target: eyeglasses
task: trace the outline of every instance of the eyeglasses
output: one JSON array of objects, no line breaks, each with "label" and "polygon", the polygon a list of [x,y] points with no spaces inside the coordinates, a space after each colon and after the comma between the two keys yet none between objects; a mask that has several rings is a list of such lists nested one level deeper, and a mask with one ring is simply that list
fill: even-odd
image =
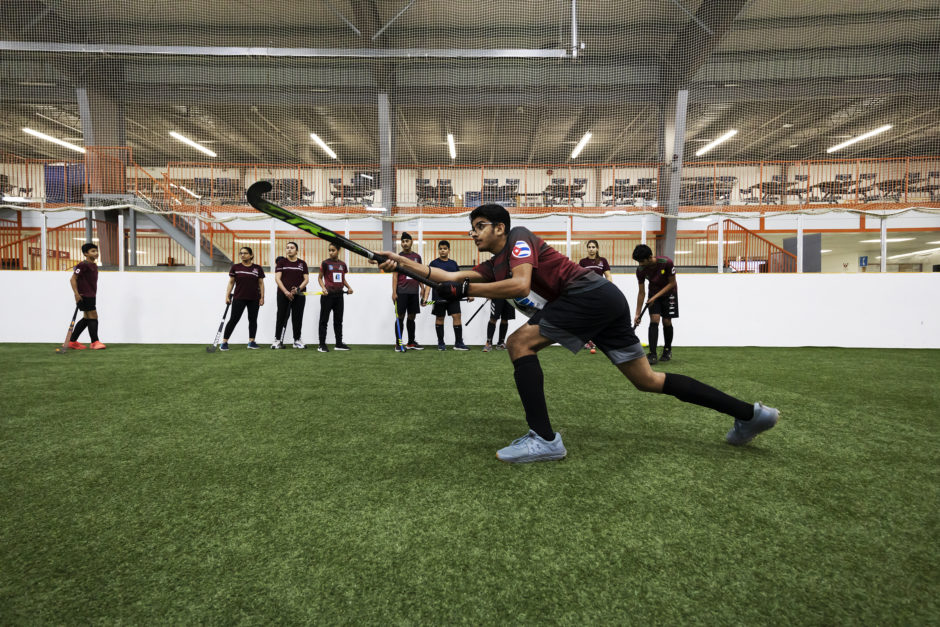
[{"label": "eyeglasses", "polygon": [[472,226],[471,230],[467,233],[472,237],[476,233],[482,233],[482,232],[486,226],[495,224],[491,222],[481,221]]}]

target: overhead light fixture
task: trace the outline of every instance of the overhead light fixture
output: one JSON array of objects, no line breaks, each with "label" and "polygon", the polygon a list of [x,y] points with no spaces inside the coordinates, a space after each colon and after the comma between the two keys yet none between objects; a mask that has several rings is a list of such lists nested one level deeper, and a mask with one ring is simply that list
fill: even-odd
[{"label": "overhead light fixture", "polygon": [[798,147],[798,144],[792,144],[787,147],[791,148],[795,148]]},{"label": "overhead light fixture", "polygon": [[928,241],[927,244],[940,244],[940,241]]},{"label": "overhead light fixture", "polygon": [[571,154],[571,158],[573,159],[577,158],[592,137],[592,133],[588,130],[578,143],[574,149]]},{"label": "overhead light fixture", "polygon": [[447,141],[449,152],[451,160],[456,159],[456,150],[454,137],[451,133],[447,133]]},{"label": "overhead light fixture", "polygon": [[841,143],[831,147],[826,150],[827,153],[832,153],[855,143],[869,138],[891,129],[893,125],[886,125],[867,132]]},{"label": "overhead light fixture", "polygon": [[782,124],[782,128],[792,128],[793,126],[793,124],[786,123],[788,124]]},{"label": "overhead light fixture", "polygon": [[87,152],[84,148],[59,139],[29,128],[22,128],[23,132],[44,140],[81,153]]},{"label": "overhead light fixture", "polygon": [[[893,243],[910,241],[916,238],[909,237],[907,238],[887,238],[885,241],[888,243]],[[870,239],[868,240],[861,240],[860,243],[880,243],[882,239]]]},{"label": "overhead light fixture", "polygon": [[171,137],[213,158],[217,157],[217,154],[209,149],[181,134],[171,130],[169,133]]},{"label": "overhead light fixture", "polygon": [[832,249],[822,249],[821,248],[820,253],[827,253],[832,252]]},{"label": "overhead light fixture", "polygon": [[370,180],[374,180],[374,177],[370,175],[364,173],[360,173],[359,176]]},{"label": "overhead light fixture", "polygon": [[940,248],[932,248],[934,249],[929,249],[896,255],[887,257],[887,259],[896,259],[910,256],[923,255],[932,254],[930,253],[940,252]]},{"label": "overhead light fixture", "polygon": [[336,159],[337,157],[336,153],[317,135],[315,133],[311,133],[310,136],[317,145],[333,159]]},{"label": "overhead light fixture", "polygon": [[739,132],[735,129],[731,129],[694,153],[697,156],[701,156],[713,148],[734,136]]}]

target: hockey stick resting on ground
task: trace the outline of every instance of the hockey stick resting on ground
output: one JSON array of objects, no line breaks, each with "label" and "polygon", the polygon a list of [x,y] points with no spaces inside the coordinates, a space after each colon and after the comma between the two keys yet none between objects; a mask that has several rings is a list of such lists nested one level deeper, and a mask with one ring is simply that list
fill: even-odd
[{"label": "hockey stick resting on ground", "polygon": [[212,345],[205,348],[208,353],[211,353],[215,352],[220,342],[226,317],[228,313],[234,294],[234,292],[229,295],[228,302],[226,305],[218,330]]},{"label": "hockey stick resting on ground", "polygon": [[56,353],[64,354],[68,349],[68,347],[75,324],[76,317],[79,310],[79,305],[77,302],[75,308],[67,334],[65,340],[61,346],[56,348]]},{"label": "hockey stick resting on ground", "polygon": [[[381,263],[387,260],[385,256],[374,252],[301,216],[293,213],[261,197],[272,189],[271,183],[267,181],[258,181],[250,186],[246,192],[247,201],[257,210],[294,226],[315,236],[367,258],[377,263]],[[402,266],[396,271],[433,288],[440,288],[439,284]]]}]

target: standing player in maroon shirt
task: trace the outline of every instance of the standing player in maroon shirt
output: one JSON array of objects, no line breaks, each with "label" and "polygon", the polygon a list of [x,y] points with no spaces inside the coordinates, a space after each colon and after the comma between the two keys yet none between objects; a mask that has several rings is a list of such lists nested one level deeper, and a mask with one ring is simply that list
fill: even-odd
[{"label": "standing player in maroon shirt", "polygon": [[344,351],[351,350],[343,341],[344,287],[349,295],[354,292],[346,279],[348,268],[345,262],[339,259],[339,248],[334,244],[330,243],[328,247],[329,258],[322,262],[318,274],[318,281],[323,293],[320,298],[319,337],[318,352],[329,352],[326,343],[327,325],[331,311],[333,315],[333,325],[336,350]]},{"label": "standing player in maroon shirt", "polygon": [[[648,337],[650,353],[646,356],[650,364],[671,360],[671,355],[673,336],[673,327],[672,320],[679,317],[679,309],[676,276],[676,272],[673,261],[667,257],[654,257],[649,246],[642,244],[635,248],[632,258],[639,263],[636,273],[638,283],[637,316],[634,320],[635,327],[639,322],[639,315],[646,296],[645,281],[649,282],[649,291],[651,295],[647,301],[650,317]],[[663,323],[664,348],[661,356],[657,358],[657,349],[660,317]]]},{"label": "standing player in maroon shirt", "polygon": [[105,349],[106,345],[100,342],[98,335],[98,317],[96,309],[96,298],[98,271],[96,261],[99,255],[98,247],[92,243],[86,243],[80,248],[86,259],[74,267],[70,282],[74,297],[79,309],[84,312],[83,317],[76,325],[70,338],[69,347],[78,351],[87,347],[77,340],[87,326],[91,340],[90,348],[96,350]]},{"label": "standing player in maroon shirt", "polygon": [[[392,272],[393,291],[392,298],[395,304],[398,321],[398,329],[405,328],[404,317],[407,312],[407,326],[408,342],[405,348],[415,350],[423,350],[422,346],[415,340],[415,317],[420,312],[419,283],[412,278],[403,274]],[[412,261],[418,264],[422,264],[422,259],[420,255],[412,251],[413,240],[409,232],[403,232],[401,236],[401,257]]]},{"label": "standing player in maroon shirt", "polygon": [[231,303],[231,317],[224,330],[224,338],[219,350],[225,351],[229,350],[228,342],[235,327],[246,309],[248,310],[249,336],[248,349],[256,349],[260,348],[255,341],[259,308],[264,305],[264,272],[260,265],[253,263],[253,250],[248,247],[243,247],[238,251],[242,262],[232,265],[229,273],[230,279],[227,286],[225,298],[226,304]]},{"label": "standing player in maroon shirt", "polygon": [[616,367],[640,390],[671,395],[683,401],[714,409],[734,417],[734,425],[725,438],[732,445],[743,445],[776,424],[779,412],[760,403],[748,404],[687,376],[653,371],[633,330],[629,307],[623,294],[614,284],[579,266],[552,248],[525,227],[510,228],[510,215],[501,205],[487,204],[476,208],[470,215],[472,237],[479,251],[494,253],[493,257],[468,271],[449,272],[424,266],[401,255],[384,253],[390,258],[379,266],[387,272],[403,266],[441,283],[440,294],[451,300],[470,296],[511,299],[530,319],[509,337],[508,348],[514,367],[514,377],[530,431],[497,452],[497,459],[508,462],[526,462],[563,459],[567,453],[560,435],[551,428],[545,399],[543,374],[536,352],[557,342],[575,353],[591,338]]},{"label": "standing player in maroon shirt", "polygon": [[277,309],[275,339],[272,348],[279,349],[283,348],[281,337],[289,315],[292,323],[293,339],[293,347],[299,349],[306,348],[301,339],[303,316],[306,298],[302,293],[309,282],[309,271],[306,262],[298,257],[299,245],[295,242],[288,242],[286,246],[287,257],[278,257],[275,266],[275,280],[278,289],[277,296]]},{"label": "standing player in maroon shirt", "polygon": [[[609,263],[605,258],[598,256],[599,246],[597,240],[588,240],[586,245],[588,256],[579,261],[579,265],[592,271],[610,281],[612,280]],[[596,350],[594,343],[589,340],[584,347],[590,350],[591,354],[595,354]]]}]

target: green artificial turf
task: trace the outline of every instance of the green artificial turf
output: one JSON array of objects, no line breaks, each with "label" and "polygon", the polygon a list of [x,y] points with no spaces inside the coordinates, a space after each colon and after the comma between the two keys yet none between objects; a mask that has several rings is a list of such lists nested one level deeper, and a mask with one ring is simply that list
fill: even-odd
[{"label": "green artificial turf", "polygon": [[938,525],[938,436],[940,351],[677,347],[674,361],[657,368],[693,376],[734,395],[781,408],[781,423],[742,449],[723,443],[731,418],[674,399],[636,392],[604,357],[550,348],[541,354],[550,413],[570,452],[565,461],[517,466],[498,463],[494,452],[526,431],[507,353],[395,353],[387,347],[356,347],[350,352],[243,350],[208,355],[201,346],[122,345],[58,356],[49,345],[0,345],[0,624],[553,624],[935,624],[940,623]]}]

